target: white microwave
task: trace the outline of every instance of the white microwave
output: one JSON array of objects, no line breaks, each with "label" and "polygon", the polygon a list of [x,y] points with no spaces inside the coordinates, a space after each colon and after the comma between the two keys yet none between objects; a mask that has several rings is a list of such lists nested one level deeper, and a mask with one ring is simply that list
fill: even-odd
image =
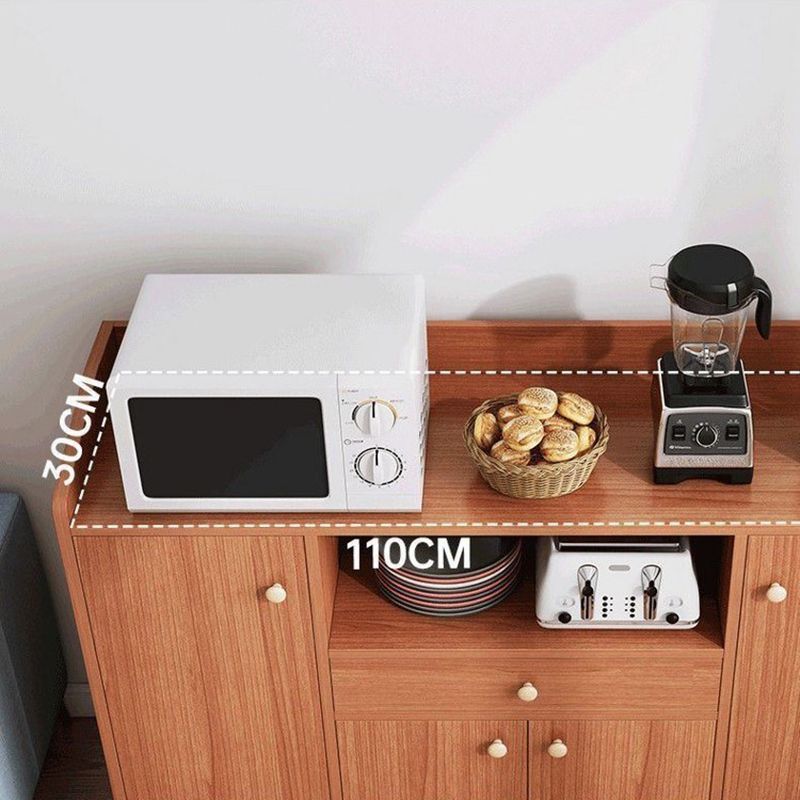
[{"label": "white microwave", "polygon": [[419,511],[422,503],[428,405],[426,322],[423,279],[416,275],[212,275],[178,274],[146,276],[108,382],[109,404],[127,505],[130,511],[189,512]]}]

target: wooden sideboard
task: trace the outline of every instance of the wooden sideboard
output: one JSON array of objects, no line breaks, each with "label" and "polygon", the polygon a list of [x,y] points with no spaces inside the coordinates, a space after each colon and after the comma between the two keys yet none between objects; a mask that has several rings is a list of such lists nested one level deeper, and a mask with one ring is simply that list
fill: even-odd
[{"label": "wooden sideboard", "polygon": [[[654,486],[650,479],[652,432],[649,373],[658,354],[669,347],[669,327],[653,323],[463,323],[430,324],[431,412],[424,511],[419,514],[130,514],[125,506],[110,424],[101,405],[73,483],[55,489],[53,511],[115,800],[575,800],[800,800],[800,499],[800,324],[777,322],[768,345],[749,337],[744,354],[750,377],[756,424],[756,472],[753,485],[734,487],[693,480],[676,487]],[[593,535],[685,533],[693,538],[703,603],[701,623],[691,631],[546,631],[534,623],[531,540],[520,586],[506,602],[484,613],[463,619],[435,619],[408,614],[380,597],[370,572],[351,570],[341,552],[341,540],[390,532],[401,534],[566,536],[590,525]],[[548,501],[518,501],[498,495],[483,484],[463,447],[460,431],[471,410],[486,398],[536,384],[580,392],[601,404],[611,421],[611,445],[588,484],[574,495]],[[125,324],[104,322],[83,373],[108,380]],[[532,701],[516,694],[528,682],[539,691]]]}]

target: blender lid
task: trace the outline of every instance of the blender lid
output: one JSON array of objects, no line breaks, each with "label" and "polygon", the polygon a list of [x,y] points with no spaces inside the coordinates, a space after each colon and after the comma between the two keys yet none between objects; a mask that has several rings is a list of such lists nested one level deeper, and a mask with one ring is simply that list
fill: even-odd
[{"label": "blender lid", "polygon": [[757,293],[759,282],[755,275],[753,266],[748,257],[736,249],[718,244],[700,244],[683,249],[674,256],[669,263],[667,281],[670,297],[681,307],[693,313],[714,315],[734,311],[748,304]]}]

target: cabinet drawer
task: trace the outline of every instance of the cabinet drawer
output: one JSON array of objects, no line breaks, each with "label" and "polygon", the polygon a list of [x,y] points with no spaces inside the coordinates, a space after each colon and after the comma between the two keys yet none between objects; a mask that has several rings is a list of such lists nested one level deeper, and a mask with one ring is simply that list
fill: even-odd
[{"label": "cabinet drawer", "polygon": [[[337,653],[332,659],[332,678],[337,719],[403,719],[446,715],[452,719],[483,718],[518,719],[572,718],[577,719],[612,717],[659,719],[716,719],[722,652],[609,654],[589,651],[568,656],[547,657],[522,655],[475,656],[468,654],[448,655],[383,653],[377,654]],[[539,692],[534,700],[525,702],[516,693],[528,681]]]}]

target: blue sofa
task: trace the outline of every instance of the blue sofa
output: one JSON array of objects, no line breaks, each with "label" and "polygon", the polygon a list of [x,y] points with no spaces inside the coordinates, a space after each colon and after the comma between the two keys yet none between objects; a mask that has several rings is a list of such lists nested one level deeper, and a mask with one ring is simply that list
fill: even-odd
[{"label": "blue sofa", "polygon": [[4,800],[28,800],[32,798],[49,744],[55,722],[61,708],[66,681],[65,667],[51,599],[25,506],[18,495],[0,492],[0,797]]}]

